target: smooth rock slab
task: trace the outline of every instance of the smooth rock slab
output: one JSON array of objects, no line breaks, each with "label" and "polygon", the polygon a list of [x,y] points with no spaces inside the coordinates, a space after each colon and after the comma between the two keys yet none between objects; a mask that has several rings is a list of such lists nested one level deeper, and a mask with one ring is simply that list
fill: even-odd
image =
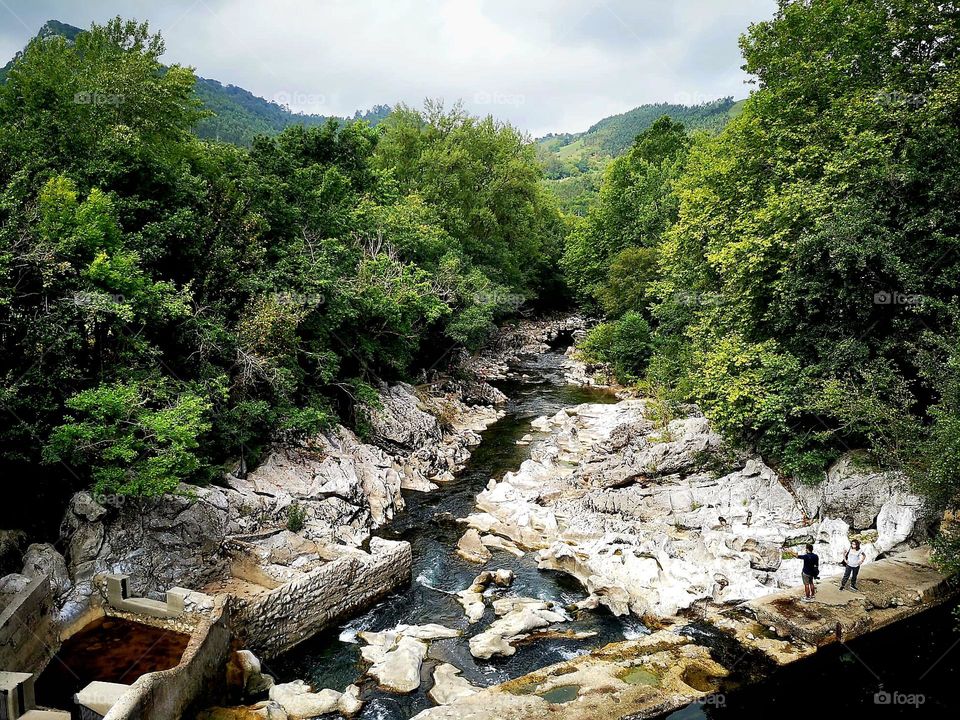
[{"label": "smooth rock slab", "polygon": [[444,705],[452,703],[477,693],[480,689],[459,676],[461,670],[449,663],[443,663],[436,666],[433,673],[434,685],[427,695],[438,705]]},{"label": "smooth rock slab", "polygon": [[512,643],[525,638],[530,631],[568,620],[567,616],[551,608],[552,604],[529,598],[504,598],[494,602],[494,609],[497,614],[502,616],[491,624],[488,629],[472,637],[469,642],[471,654],[478,659],[488,659],[494,656],[512,656],[517,651]]},{"label": "smooth rock slab", "polygon": [[269,698],[283,707],[289,718],[294,719],[311,718],[333,712],[337,710],[341,692],[329,689],[324,689],[317,693],[313,693],[310,685],[300,679],[292,682],[272,686],[269,692]]},{"label": "smooth rock slab", "polygon": [[475,528],[471,528],[466,531],[457,544],[457,554],[468,561],[480,564],[484,563],[491,559],[492,555],[482,542],[479,532]]}]

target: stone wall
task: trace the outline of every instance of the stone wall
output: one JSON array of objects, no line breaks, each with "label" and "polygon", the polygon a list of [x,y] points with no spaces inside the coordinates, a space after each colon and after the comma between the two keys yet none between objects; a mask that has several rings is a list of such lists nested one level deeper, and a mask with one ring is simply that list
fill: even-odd
[{"label": "stone wall", "polygon": [[8,671],[38,673],[44,668],[59,644],[53,595],[49,578],[41,576],[34,579],[21,591],[15,595],[0,615],[0,670]]},{"label": "stone wall", "polygon": [[180,717],[191,704],[211,692],[215,692],[223,687],[225,667],[231,646],[231,636],[225,602],[218,600],[209,616],[202,619],[196,627],[179,664],[173,668],[147,674],[136,680],[105,716],[103,720],[169,720]]},{"label": "stone wall", "polygon": [[240,645],[267,659],[275,657],[326,628],[349,617],[380,599],[411,578],[412,554],[409,543],[389,541],[374,537],[370,543],[370,552],[352,551],[282,586],[254,598],[233,600],[232,624]]}]

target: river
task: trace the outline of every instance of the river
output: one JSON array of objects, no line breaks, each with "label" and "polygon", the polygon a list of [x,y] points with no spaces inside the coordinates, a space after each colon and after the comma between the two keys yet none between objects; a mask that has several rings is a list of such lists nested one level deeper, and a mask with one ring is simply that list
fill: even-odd
[{"label": "river", "polygon": [[[600,646],[649,632],[636,618],[616,618],[604,609],[577,612],[561,629],[596,633],[586,640],[551,638],[518,645],[515,656],[477,662],[470,654],[466,639],[485,628],[494,618],[491,607],[477,624],[468,625],[461,605],[449,594],[466,588],[482,568],[509,568],[517,576],[508,594],[551,600],[566,606],[586,597],[580,585],[565,575],[537,570],[535,552],[520,558],[496,549],[492,560],[482,567],[459,558],[454,548],[465,527],[455,521],[473,512],[475,497],[491,479],[517,468],[529,455],[530,446],[516,443],[529,432],[532,419],[585,402],[616,402],[609,392],[567,384],[563,376],[564,355],[551,351],[525,361],[514,378],[498,384],[509,398],[505,416],[483,433],[483,440],[455,480],[430,493],[405,492],[406,510],[377,534],[386,538],[410,541],[413,553],[413,582],[343,627],[319,635],[264,668],[284,683],[301,677],[317,688],[343,688],[352,683],[360,685],[365,705],[360,717],[365,720],[408,719],[432,704],[427,695],[435,662],[451,662],[474,685],[489,686],[589,651]],[[741,658],[721,657],[735,651],[718,646],[717,660],[729,667],[741,663],[723,690],[710,704],[695,704],[669,716],[673,720],[755,717],[773,710],[780,716],[827,714],[869,711],[873,717],[902,713],[911,717],[942,717],[944,708],[960,706],[950,693],[958,687],[960,647],[951,647],[956,640],[949,609],[938,609],[865,638],[818,653],[816,657],[779,671],[757,686],[744,683],[752,671]],[[464,637],[433,641],[423,666],[421,688],[407,696],[382,691],[365,675],[355,634],[358,630],[388,630],[399,624],[438,623],[464,631]],[[874,705],[874,694],[879,688],[879,677],[888,691],[923,693],[925,701],[921,706]],[[909,659],[909,670],[933,667],[921,682],[897,668]],[[922,634],[923,643],[913,641]]]}]

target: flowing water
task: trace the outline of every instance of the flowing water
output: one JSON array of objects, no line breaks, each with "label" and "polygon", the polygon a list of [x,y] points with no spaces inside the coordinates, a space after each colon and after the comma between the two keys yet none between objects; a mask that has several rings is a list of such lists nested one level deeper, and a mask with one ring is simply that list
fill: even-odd
[{"label": "flowing water", "polygon": [[[344,627],[321,634],[264,668],[283,682],[301,678],[315,686],[341,689],[356,682],[366,703],[360,717],[365,720],[405,719],[432,705],[425,692],[432,686],[432,670],[436,662],[448,661],[463,671],[461,675],[476,685],[489,686],[589,651],[606,644],[648,632],[636,618],[615,618],[604,610],[580,612],[561,629],[597,633],[587,640],[545,639],[518,645],[515,656],[478,662],[470,655],[466,640],[494,620],[492,609],[476,624],[468,626],[461,605],[449,594],[466,588],[482,568],[510,568],[517,576],[507,594],[536,597],[566,605],[586,597],[580,585],[566,576],[536,569],[535,552],[520,558],[493,549],[493,559],[481,567],[462,560],[454,550],[465,527],[454,521],[473,512],[475,497],[490,480],[518,467],[529,455],[529,447],[515,442],[531,431],[529,423],[533,418],[586,402],[615,402],[612,394],[567,384],[562,375],[563,356],[552,351],[529,361],[518,370],[523,376],[500,384],[510,399],[505,416],[483,433],[483,440],[458,478],[430,493],[405,493],[407,509],[379,534],[385,538],[409,540],[413,550],[413,582]],[[683,630],[711,649],[717,661],[734,671],[722,691],[669,716],[669,720],[721,720],[757,717],[844,716],[940,718],[948,708],[960,708],[960,640],[954,630],[952,603],[844,645],[833,646],[751,684],[758,668],[736,647],[712,629],[692,625]],[[387,630],[399,624],[437,623],[464,630],[465,637],[434,641],[423,667],[421,688],[408,696],[384,692],[364,672],[355,635],[358,630]],[[879,695],[881,683],[890,696]]]},{"label": "flowing water", "polygon": [[[449,662],[462,670],[462,676],[477,685],[489,686],[604,645],[648,631],[637,619],[615,618],[604,610],[579,612],[560,629],[597,633],[587,640],[552,638],[518,645],[515,656],[478,662],[470,654],[466,639],[487,627],[494,617],[491,607],[480,622],[468,626],[462,606],[449,594],[466,588],[483,568],[509,568],[517,577],[505,594],[540,598],[567,606],[587,596],[578,583],[562,574],[537,570],[535,552],[521,558],[493,549],[493,559],[482,566],[464,561],[454,551],[465,527],[455,521],[474,511],[475,498],[492,477],[498,479],[507,471],[516,470],[529,455],[530,446],[516,444],[526,433],[532,433],[529,422],[540,415],[553,415],[560,409],[588,402],[616,402],[614,395],[600,390],[570,385],[563,379],[563,355],[551,351],[528,361],[516,371],[524,376],[499,384],[509,398],[505,416],[483,433],[483,439],[456,480],[430,493],[405,493],[406,510],[378,534],[386,538],[410,541],[413,553],[413,582],[341,629],[319,635],[277,661],[268,669],[284,681],[301,678],[317,687],[343,688],[350,683],[360,683],[366,704],[360,718],[408,718],[432,704],[425,694],[432,685],[433,660]],[[430,655],[423,665],[421,689],[407,696],[378,691],[374,682],[363,676],[359,644],[348,642],[357,630],[381,630],[394,628],[399,623],[415,624],[438,623],[465,631],[464,637],[431,642]]]}]

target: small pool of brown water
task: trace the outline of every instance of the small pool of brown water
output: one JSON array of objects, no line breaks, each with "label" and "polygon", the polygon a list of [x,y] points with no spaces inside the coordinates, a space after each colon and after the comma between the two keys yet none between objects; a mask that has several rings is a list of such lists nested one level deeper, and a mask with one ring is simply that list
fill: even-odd
[{"label": "small pool of brown water", "polygon": [[36,693],[38,705],[63,709],[72,709],[74,694],[94,680],[130,684],[144,674],[174,667],[179,663],[190,639],[187,635],[119,618],[103,617],[92,622],[65,641],[60,649],[37,680]]}]

